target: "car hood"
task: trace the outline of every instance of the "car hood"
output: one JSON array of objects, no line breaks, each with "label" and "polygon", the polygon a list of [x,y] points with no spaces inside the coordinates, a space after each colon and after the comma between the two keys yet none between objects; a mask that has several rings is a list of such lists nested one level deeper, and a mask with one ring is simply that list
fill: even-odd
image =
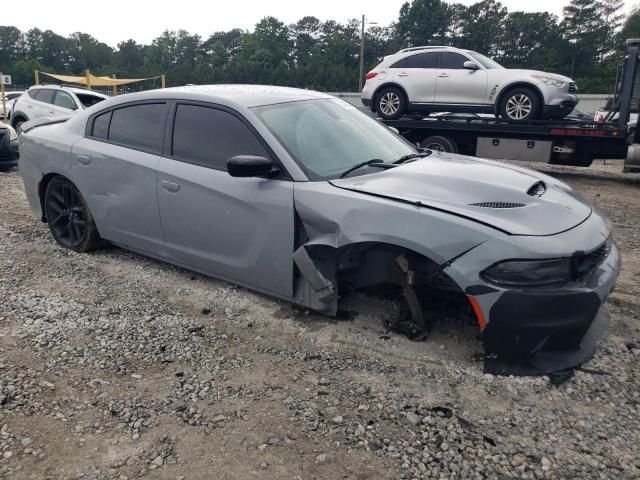
[{"label": "car hood", "polygon": [[[567,186],[545,175],[523,168],[459,155],[434,153],[428,157],[377,173],[331,181],[332,186],[415,205],[419,207],[440,210],[487,225],[513,235],[543,236],[556,234],[571,229],[584,221],[590,216],[592,209],[588,202]],[[541,182],[546,190],[539,196],[533,192]]]}]

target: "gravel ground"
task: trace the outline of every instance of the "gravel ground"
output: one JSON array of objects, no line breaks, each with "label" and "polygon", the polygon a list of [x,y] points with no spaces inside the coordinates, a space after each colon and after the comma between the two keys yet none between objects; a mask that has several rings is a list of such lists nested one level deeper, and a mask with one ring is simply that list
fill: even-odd
[{"label": "gravel ground", "polygon": [[611,213],[625,265],[611,302],[613,317],[609,335],[595,357],[568,382],[554,387],[547,377],[527,378],[499,377],[483,374],[476,327],[454,319],[440,322],[427,342],[413,342],[384,330],[382,314],[391,308],[385,301],[359,294],[346,298],[342,308],[352,313],[338,321],[112,247],[90,254],[77,254],[57,248],[47,229],[30,215],[18,174],[0,172],[0,478],[32,479],[246,479],[305,479],[523,478],[628,479],[640,477],[640,260],[640,187],[599,178],[565,177],[571,184]]}]

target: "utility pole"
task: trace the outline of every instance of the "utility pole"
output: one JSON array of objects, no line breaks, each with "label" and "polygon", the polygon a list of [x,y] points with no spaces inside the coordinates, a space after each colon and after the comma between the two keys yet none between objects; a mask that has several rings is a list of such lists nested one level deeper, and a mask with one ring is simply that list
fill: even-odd
[{"label": "utility pole", "polygon": [[365,16],[363,13],[362,17],[361,32],[360,55],[359,81],[359,87],[358,91],[361,92],[363,88],[364,70],[364,53],[365,31]]},{"label": "utility pole", "polygon": [[359,87],[359,91],[362,91],[363,86],[364,74],[364,55],[365,33],[365,25],[377,25],[377,22],[371,22],[365,23],[365,16],[363,13],[362,18],[361,31],[360,54],[359,82],[358,83]]}]

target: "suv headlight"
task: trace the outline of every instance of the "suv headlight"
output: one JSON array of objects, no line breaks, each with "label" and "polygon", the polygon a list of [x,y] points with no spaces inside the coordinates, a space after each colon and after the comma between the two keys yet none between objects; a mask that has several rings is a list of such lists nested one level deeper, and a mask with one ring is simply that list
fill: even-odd
[{"label": "suv headlight", "polygon": [[521,287],[545,286],[568,283],[572,277],[572,272],[571,263],[569,257],[564,259],[542,260],[511,260],[498,263],[490,267],[482,272],[482,276],[490,282],[500,286]]},{"label": "suv headlight", "polygon": [[560,88],[564,87],[567,83],[563,81],[552,77],[543,76],[539,75],[531,75],[535,78],[541,81],[547,85],[555,87]]},{"label": "suv headlight", "polygon": [[9,133],[9,137],[10,141],[17,140],[18,136],[18,135],[15,129],[12,127],[8,125],[7,126]]}]

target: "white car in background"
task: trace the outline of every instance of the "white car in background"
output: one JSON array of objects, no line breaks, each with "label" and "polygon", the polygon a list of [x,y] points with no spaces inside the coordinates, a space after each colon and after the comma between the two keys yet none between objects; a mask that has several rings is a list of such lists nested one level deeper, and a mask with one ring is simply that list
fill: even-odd
[{"label": "white car in background", "polygon": [[21,96],[15,102],[11,116],[11,125],[17,129],[24,122],[42,117],[49,117],[62,115],[67,116],[90,107],[108,98],[106,95],[87,89],[55,85],[32,86]]},{"label": "white car in background", "polygon": [[[20,91],[16,92],[4,92],[4,99],[0,94],[0,118],[9,119],[11,114],[12,107],[15,102],[23,93],[24,92]],[[6,106],[6,115],[4,115],[3,104],[3,99]]]},{"label": "white car in background", "polygon": [[491,113],[512,121],[522,122],[546,118],[561,118],[571,113],[578,102],[577,89],[574,81],[568,77],[534,70],[506,69],[491,59],[477,52],[444,46],[426,46],[405,49],[384,58],[382,62],[366,75],[366,81],[362,94],[362,102],[384,119],[396,119],[405,114],[426,114],[437,112]]}]

